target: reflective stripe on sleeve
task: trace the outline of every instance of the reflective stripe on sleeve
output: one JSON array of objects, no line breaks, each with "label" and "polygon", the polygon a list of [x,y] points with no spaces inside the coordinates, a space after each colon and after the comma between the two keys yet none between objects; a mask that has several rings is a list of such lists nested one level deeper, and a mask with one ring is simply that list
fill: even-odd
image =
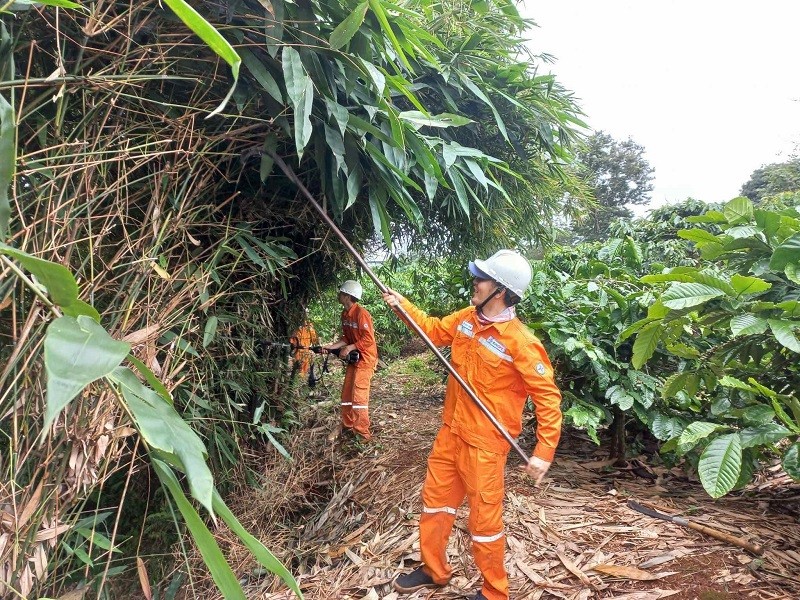
[{"label": "reflective stripe on sleeve", "polygon": [[363,409],[365,410],[369,408],[367,405],[357,405],[353,404],[352,407],[355,410]]},{"label": "reflective stripe on sleeve", "polygon": [[423,513],[434,513],[445,512],[456,516],[456,509],[449,507],[437,507],[433,508],[429,507],[423,507]]},{"label": "reflective stripe on sleeve", "polygon": [[471,536],[474,542],[482,543],[486,543],[493,542],[500,539],[504,536],[504,532],[502,531],[496,535],[488,536],[477,536],[475,535]]},{"label": "reflective stripe on sleeve", "polygon": [[351,402],[341,402],[340,406],[353,406],[353,403]]}]

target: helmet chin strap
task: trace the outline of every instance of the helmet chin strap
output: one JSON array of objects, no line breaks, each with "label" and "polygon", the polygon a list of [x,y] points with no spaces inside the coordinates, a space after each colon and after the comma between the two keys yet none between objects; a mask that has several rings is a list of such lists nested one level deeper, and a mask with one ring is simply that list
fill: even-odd
[{"label": "helmet chin strap", "polygon": [[507,288],[504,286],[498,286],[492,293],[488,295],[486,299],[479,304],[476,309],[479,313],[483,314],[483,309],[488,302],[494,297],[497,292],[503,291]]}]

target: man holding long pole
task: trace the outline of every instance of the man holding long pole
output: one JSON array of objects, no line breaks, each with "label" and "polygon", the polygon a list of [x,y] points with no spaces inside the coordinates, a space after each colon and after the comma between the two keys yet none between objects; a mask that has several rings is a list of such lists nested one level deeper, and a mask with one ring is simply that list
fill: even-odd
[{"label": "man holding long pole", "polygon": [[413,572],[397,577],[394,588],[403,593],[446,585],[453,573],[447,560],[446,549],[457,510],[466,496],[470,507],[469,524],[475,561],[483,576],[483,587],[474,600],[505,600],[509,598],[509,586],[504,564],[505,543],[502,519],[505,463],[510,444],[502,433],[503,428],[514,438],[520,433],[523,408],[528,397],[533,399],[537,420],[537,443],[532,456],[524,468],[538,486],[551,464],[560,436],[562,417],[560,407],[561,395],[554,382],[552,366],[540,341],[516,317],[515,306],[526,292],[532,277],[530,265],[524,257],[512,250],[500,250],[488,259],[470,262],[469,267],[473,280],[472,306],[440,319],[428,316],[397,292],[389,290],[383,293],[383,299],[403,317],[410,317],[436,346],[452,346],[451,361],[456,372],[480,397],[487,409],[503,427],[494,426],[452,374],[449,378],[444,403],[443,422],[428,460],[428,470],[422,493],[423,513],[420,519],[421,552],[423,565]]}]

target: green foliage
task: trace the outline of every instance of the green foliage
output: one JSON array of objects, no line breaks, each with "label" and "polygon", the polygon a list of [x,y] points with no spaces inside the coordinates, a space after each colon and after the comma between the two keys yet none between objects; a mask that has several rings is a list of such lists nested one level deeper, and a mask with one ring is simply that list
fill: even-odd
[{"label": "green foliage", "polygon": [[800,158],[794,158],[784,163],[775,163],[763,166],[753,172],[748,181],[741,187],[741,194],[757,204],[761,203],[769,196],[773,196],[785,192],[795,192],[800,191]]},{"label": "green foliage", "polygon": [[609,135],[601,131],[590,136],[583,147],[577,152],[577,159],[579,164],[597,203],[597,207],[589,212],[573,227],[573,231],[584,240],[607,240],[609,226],[615,219],[632,217],[633,213],[627,206],[646,204],[649,200],[649,194],[652,190],[653,169],[644,157],[644,148],[629,139],[622,142],[616,141]]},{"label": "green foliage", "polygon": [[748,464],[773,450],[789,452],[800,435],[800,370],[798,366],[800,319],[800,283],[796,276],[800,255],[800,213],[794,205],[773,210],[756,208],[748,198],[735,198],[718,210],[687,219],[691,222],[719,227],[718,234],[696,229],[681,230],[680,236],[694,243],[704,260],[696,267],[675,267],[655,277],[642,277],[643,282],[654,286],[655,297],[647,317],[634,324],[625,334],[643,336],[647,342],[634,344],[634,363],[645,364],[660,352],[680,358],[679,371],[667,380],[664,398],[684,396],[704,399],[694,407],[708,423],[696,422],[667,439],[678,440],[661,451],[675,449],[680,453],[690,452],[701,438],[687,438],[687,431],[700,427],[704,434],[698,467],[704,488],[716,498],[747,482],[752,474]]}]

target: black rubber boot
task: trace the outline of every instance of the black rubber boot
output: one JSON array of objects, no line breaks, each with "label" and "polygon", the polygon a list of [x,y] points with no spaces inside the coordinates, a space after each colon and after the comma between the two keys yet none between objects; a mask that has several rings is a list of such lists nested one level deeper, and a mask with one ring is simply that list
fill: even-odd
[{"label": "black rubber boot", "polygon": [[423,588],[438,588],[443,587],[443,585],[435,583],[431,577],[424,571],[421,566],[413,572],[399,576],[393,583],[394,589],[401,593],[410,593]]},{"label": "black rubber boot", "polygon": [[481,591],[479,591],[476,595],[474,599],[475,600],[487,600],[485,596],[483,595]]}]

